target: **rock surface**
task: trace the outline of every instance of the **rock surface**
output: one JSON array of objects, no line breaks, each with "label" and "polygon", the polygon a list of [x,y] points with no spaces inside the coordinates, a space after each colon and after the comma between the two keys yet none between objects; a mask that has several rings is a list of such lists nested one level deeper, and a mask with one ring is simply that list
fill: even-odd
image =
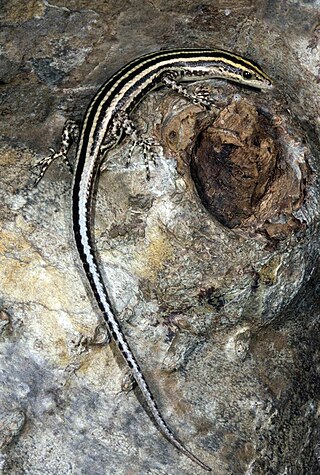
[{"label": "rock surface", "polygon": [[[142,154],[138,148],[129,167],[125,163],[130,144],[127,139],[109,154],[100,178],[96,204],[95,239],[101,265],[114,307],[166,420],[188,447],[211,467],[215,475],[316,475],[320,472],[319,425],[319,250],[320,51],[317,1],[218,1],[201,4],[195,1],[68,1],[1,1],[1,95],[0,320],[0,474],[197,475],[205,472],[176,451],[159,433],[141,406],[138,391],[127,392],[126,370],[113,344],[109,344],[97,309],[83,279],[71,238],[70,207],[71,178],[63,167],[53,165],[35,190],[31,185],[36,173],[29,169],[57,143],[64,121],[70,117],[80,120],[89,101],[107,77],[131,59],[158,48],[197,46],[218,47],[238,52],[259,62],[275,83],[274,92],[264,94],[221,81],[205,82],[202,87],[215,97],[217,109],[206,111],[165,88],[148,96],[132,116],[143,136],[155,138],[162,146],[156,148],[157,166],[151,165],[151,181],[146,181]],[[195,93],[200,85],[187,86]]]}]

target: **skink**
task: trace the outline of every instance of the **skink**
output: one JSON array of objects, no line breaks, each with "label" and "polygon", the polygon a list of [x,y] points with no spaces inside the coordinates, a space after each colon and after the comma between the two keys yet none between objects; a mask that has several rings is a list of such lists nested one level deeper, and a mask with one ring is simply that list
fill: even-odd
[{"label": "skink", "polygon": [[[81,263],[95,299],[106,322],[109,332],[127,364],[142,394],[146,404],[158,428],[170,443],[205,470],[211,471],[210,467],[188,450],[185,446],[173,433],[163,418],[159,410],[141,370],[122,330],[110,301],[107,289],[103,280],[95,254],[91,228],[93,201],[97,176],[101,163],[109,149],[116,146],[124,134],[137,136],[134,126],[130,119],[130,113],[147,93],[159,86],[167,86],[205,106],[211,102],[206,98],[189,94],[180,82],[187,81],[194,81],[215,78],[221,78],[260,89],[270,89],[272,84],[270,79],[257,64],[236,54],[216,49],[181,49],[154,52],[134,60],[115,73],[100,89],[89,105],[83,121],[78,141],[76,157],[76,167],[74,175],[72,197],[72,214],[74,238]],[[45,170],[52,161],[59,157],[68,162],[67,155],[70,144],[68,129],[73,128],[69,124],[65,130],[59,151],[44,159],[38,181],[43,175]]]}]

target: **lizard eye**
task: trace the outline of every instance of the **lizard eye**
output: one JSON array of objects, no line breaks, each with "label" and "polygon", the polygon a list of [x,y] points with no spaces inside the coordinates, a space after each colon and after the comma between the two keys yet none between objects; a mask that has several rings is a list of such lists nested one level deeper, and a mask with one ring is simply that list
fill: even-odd
[{"label": "lizard eye", "polygon": [[253,77],[252,73],[249,73],[251,72],[245,70],[244,72],[243,70],[243,75],[242,73],[244,79],[248,80],[252,78]]}]

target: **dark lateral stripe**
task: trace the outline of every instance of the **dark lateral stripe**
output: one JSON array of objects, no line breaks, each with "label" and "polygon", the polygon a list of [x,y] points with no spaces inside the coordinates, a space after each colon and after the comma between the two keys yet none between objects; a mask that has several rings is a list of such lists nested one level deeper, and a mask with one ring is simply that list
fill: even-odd
[{"label": "dark lateral stripe", "polygon": [[[183,50],[161,51],[148,54],[134,60],[119,70],[113,75],[110,78],[101,88],[101,93],[105,87],[109,87],[112,83],[116,82],[120,77],[125,77],[127,73],[134,68],[140,63],[146,67],[150,67],[151,63],[155,64],[158,61],[168,58],[177,59],[181,58],[188,59],[200,57],[206,55],[209,61],[219,58],[224,59],[235,66],[239,66],[240,65],[244,67],[251,68],[260,74],[265,75],[258,64],[252,61],[224,50],[196,49],[181,49]],[[100,95],[99,91],[98,95]]]},{"label": "dark lateral stripe", "polygon": [[[187,49],[152,52],[134,60],[120,69],[110,77],[98,92],[91,102],[85,115],[81,137],[82,147],[79,151],[79,164],[85,160],[86,148],[89,138],[91,127],[96,118],[97,110],[103,102],[103,106],[100,115],[101,117],[105,114],[112,101],[121,91],[129,81],[134,80],[136,76],[142,73],[145,69],[154,67],[161,64],[162,60],[172,59],[173,65],[178,62],[191,61],[196,64],[199,57],[205,57],[208,62],[217,61],[235,68],[244,67],[251,69],[264,76],[266,76],[257,64],[227,51],[196,48],[194,49]],[[141,86],[141,91],[132,104],[133,107],[145,93],[149,92]],[[76,179],[80,177],[81,173],[80,167],[78,167]],[[110,93],[109,90],[118,82],[117,86]],[[133,84],[132,90],[137,89],[137,84]],[[138,85],[143,86],[144,77]],[[128,90],[126,95],[131,96]]]},{"label": "dark lateral stripe", "polygon": [[[98,103],[102,93],[103,97],[111,87],[115,83],[122,77],[125,83],[130,80],[144,69],[161,62],[163,60],[171,58],[173,60],[197,58],[206,55],[209,61],[219,59],[225,60],[236,67],[242,66],[247,68],[251,68],[260,74],[264,75],[264,74],[260,67],[255,63],[223,50],[189,49],[191,50],[163,51],[149,54],[136,59],[119,70],[102,86],[95,99],[93,99],[93,104],[97,99]],[[139,69],[134,69],[140,65]],[[128,75],[132,70],[132,75]]]},{"label": "dark lateral stripe", "polygon": [[[85,160],[86,149],[92,125],[96,117],[97,111],[101,103],[103,103],[103,107],[100,113],[100,117],[105,114],[112,101],[121,91],[129,81],[134,80],[134,78],[148,68],[160,65],[163,60],[172,59],[173,64],[182,61],[191,61],[197,63],[197,58],[205,56],[208,62],[215,61],[228,64],[229,66],[237,68],[241,67],[251,68],[260,74],[264,75],[259,66],[250,61],[227,51],[196,48],[195,49],[167,50],[149,53],[139,58],[135,59],[112,75],[101,88],[89,105],[83,124],[84,128],[81,133],[82,145],[81,150],[79,150],[79,164]],[[141,87],[141,91],[132,105],[135,105],[139,100],[148,91]],[[81,166],[77,166],[77,170],[76,183],[81,175]],[[109,91],[118,81],[118,84],[111,93]],[[145,78],[142,78],[139,84],[142,87]],[[134,83],[132,89],[136,89],[138,85]],[[130,91],[126,92],[130,97]]]},{"label": "dark lateral stripe", "polygon": [[[126,65],[113,75],[101,88],[89,106],[88,111],[89,115],[86,120],[90,124],[93,119],[102,100],[107,98],[104,110],[108,107],[112,100],[121,90],[127,83],[146,69],[161,63],[161,61],[171,58],[175,62],[182,60],[189,60],[200,57],[207,56],[208,62],[220,59],[235,67],[243,67],[251,69],[265,76],[263,72],[258,65],[253,62],[223,50],[191,49],[189,50],[163,51],[148,54],[137,59]],[[108,92],[119,80],[119,83],[108,98]]]},{"label": "dark lateral stripe", "polygon": [[257,72],[264,75],[264,74],[259,65],[255,62],[251,60],[248,60],[242,57],[224,50],[214,49],[189,48],[191,49],[171,50],[166,50],[150,53],[140,57],[132,61],[120,69],[110,77],[110,79],[102,86],[101,91],[102,92],[104,88],[108,83],[118,79],[140,63],[144,64],[149,67],[149,62],[155,59],[164,59],[168,57],[175,58],[186,58],[197,57],[207,55],[209,59],[214,59],[218,57],[222,57],[231,62],[235,65],[239,64],[246,67],[251,67]]}]

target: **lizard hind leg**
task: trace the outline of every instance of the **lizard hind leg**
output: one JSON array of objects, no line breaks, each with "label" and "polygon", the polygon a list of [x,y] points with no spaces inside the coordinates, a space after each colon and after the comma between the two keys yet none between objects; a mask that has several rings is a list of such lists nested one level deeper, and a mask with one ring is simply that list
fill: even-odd
[{"label": "lizard hind leg", "polygon": [[145,168],[146,170],[146,179],[149,180],[150,178],[150,165],[149,167],[150,160],[156,166],[156,154],[153,148],[161,146],[151,137],[147,138],[141,137],[137,131],[135,125],[128,116],[123,118],[123,124],[122,124],[125,134],[129,136],[132,142],[127,156],[126,164],[127,168],[130,164],[134,150],[138,147],[142,150]]},{"label": "lizard hind leg", "polygon": [[136,148],[140,148],[142,151],[144,164],[146,172],[146,179],[149,180],[150,178],[150,162],[152,162],[156,167],[157,163],[156,154],[153,148],[161,146],[157,142],[150,138],[135,137],[130,147],[129,151],[127,155],[126,163],[126,167],[130,167],[129,166],[131,162],[133,153]]},{"label": "lizard hind leg", "polygon": [[71,174],[73,173],[73,168],[69,160],[68,155],[69,150],[72,144],[77,141],[79,133],[79,127],[75,122],[71,120],[67,120],[64,125],[63,131],[61,136],[60,147],[58,151],[56,151],[52,148],[49,149],[50,153],[48,156],[43,158],[31,168],[33,169],[40,169],[39,173],[34,181],[33,187],[36,187],[39,183],[52,163],[58,159],[63,161],[66,165]]},{"label": "lizard hind leg", "polygon": [[152,138],[147,138],[141,137],[133,122],[126,113],[118,113],[114,120],[113,127],[110,133],[106,136],[103,144],[100,148],[101,156],[101,166],[100,171],[102,172],[107,169],[107,161],[108,151],[116,145],[121,139],[123,135],[128,136],[130,141],[130,146],[126,158],[126,167],[129,167],[135,149],[139,148],[142,150],[147,180],[150,180],[150,167],[149,165],[150,161],[156,166],[156,154],[153,148],[161,146]]}]

